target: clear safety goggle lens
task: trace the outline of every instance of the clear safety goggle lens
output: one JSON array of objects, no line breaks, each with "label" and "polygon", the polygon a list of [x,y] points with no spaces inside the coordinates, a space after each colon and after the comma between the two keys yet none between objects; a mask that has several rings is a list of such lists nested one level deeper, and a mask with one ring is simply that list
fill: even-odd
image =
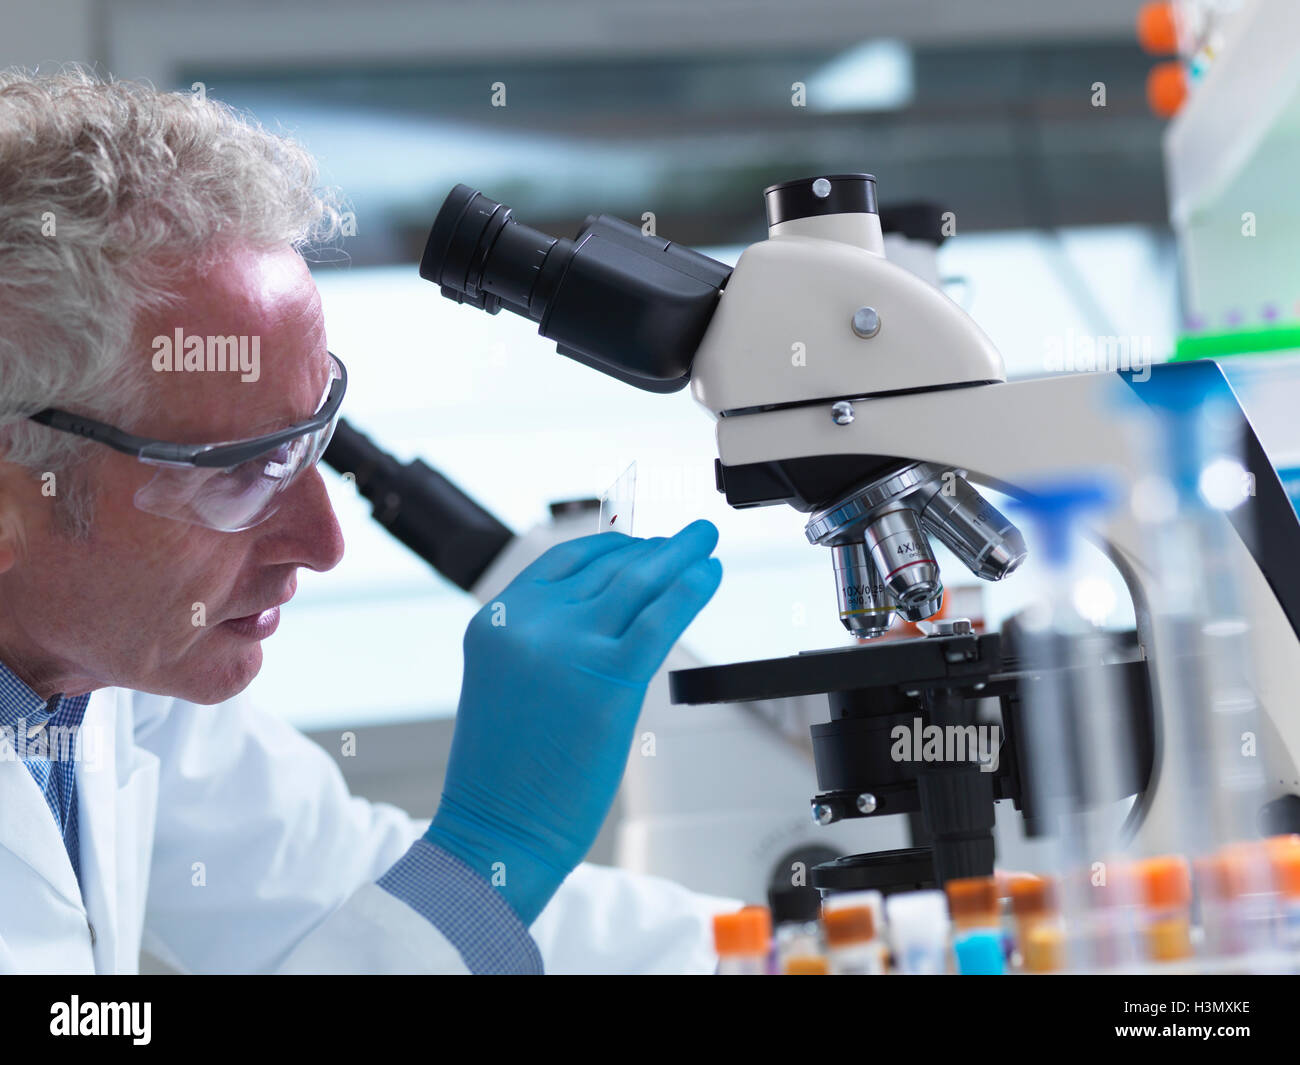
[{"label": "clear safety goggle lens", "polygon": [[162,469],[134,494],[136,508],[151,514],[226,532],[239,532],[264,522],[278,510],[283,493],[293,484],[301,473],[314,467],[325,453],[337,423],[337,415],[328,425],[283,444],[266,454],[228,469],[216,469],[168,467]]}]

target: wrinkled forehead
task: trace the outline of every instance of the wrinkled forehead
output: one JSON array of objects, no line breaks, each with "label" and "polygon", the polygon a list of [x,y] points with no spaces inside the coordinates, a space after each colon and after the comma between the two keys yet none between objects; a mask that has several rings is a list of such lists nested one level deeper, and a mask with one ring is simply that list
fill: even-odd
[{"label": "wrinkled forehead", "polygon": [[217,442],[256,436],[307,419],[319,409],[331,377],[320,297],[304,261],[289,248],[282,251],[237,253],[200,277],[191,278],[181,286],[179,303],[138,322],[131,360],[146,393],[146,413],[133,429],[140,434],[186,443]]}]

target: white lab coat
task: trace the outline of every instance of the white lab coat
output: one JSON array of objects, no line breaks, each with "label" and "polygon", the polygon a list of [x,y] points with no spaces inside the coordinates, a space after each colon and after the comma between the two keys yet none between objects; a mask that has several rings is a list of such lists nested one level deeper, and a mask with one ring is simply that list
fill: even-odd
[{"label": "white lab coat", "polygon": [[[78,740],[78,785],[81,888],[44,798],[28,770],[0,737],[0,973],[128,973],[137,971],[140,947],[183,972],[467,972],[458,952],[426,919],[374,883],[406,850],[426,826],[396,807],[352,796],[330,755],[293,728],[240,698],[212,707],[110,688],[92,695]],[[710,916],[737,906],[737,901],[697,895],[667,881],[584,864],[572,873],[531,929],[548,972],[712,972]]]}]

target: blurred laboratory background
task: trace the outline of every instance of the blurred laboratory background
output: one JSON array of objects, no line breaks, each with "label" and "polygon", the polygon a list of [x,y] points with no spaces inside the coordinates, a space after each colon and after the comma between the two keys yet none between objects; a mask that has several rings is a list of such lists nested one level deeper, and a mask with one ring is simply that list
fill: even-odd
[{"label": "blurred laboratory background", "polygon": [[[804,0],[422,0],[111,0],[47,0],[0,10],[0,66],[89,62],[105,73],[220,99],[308,145],[352,209],[355,234],[312,254],[332,346],[351,371],[346,418],[403,461],[422,458],[518,533],[550,520],[552,504],[599,497],[633,460],[637,463],[636,535],[665,535],[702,516],[720,527],[724,585],[683,639],[701,661],[722,663],[843,645],[824,552],[803,540],[803,516],[783,507],[733,512],[714,487],[712,422],[686,391],[663,397],[637,391],[564,358],[523,319],[459,308],[416,274],[427,230],[449,189],[460,181],[512,206],[518,219],[553,236],[573,236],[589,214],[612,213],[733,265],[745,246],[766,236],[762,189],[775,182],[822,173],[873,172],[885,216],[920,202],[946,220],[934,260],[938,284],[971,314],[1003,354],[1009,377],[1053,372],[1062,354],[1110,337],[1147,362],[1161,362],[1236,335],[1273,331],[1298,318],[1296,270],[1269,272],[1276,292],[1231,261],[1215,234],[1247,209],[1258,213],[1259,249],[1287,220],[1280,196],[1252,169],[1254,160],[1290,150],[1297,75],[1251,63],[1257,77],[1225,91],[1181,93],[1151,75],[1161,61],[1138,45],[1136,0]],[[339,762],[357,792],[431,815],[460,685],[462,631],[480,604],[389,537],[346,480],[325,471],[349,548],[336,572],[303,576],[251,696],[312,734]],[[1225,360],[1276,463],[1300,463],[1300,437],[1278,386],[1299,378],[1286,350]],[[991,623],[1014,608],[1015,587],[995,588],[982,608]],[[1212,289],[1205,262],[1217,262],[1238,288]],[[1268,21],[1240,32],[1269,40]],[[1116,595],[1114,625],[1132,625]],[[355,757],[341,754],[346,733],[355,736]],[[610,857],[608,831],[592,857]]]}]

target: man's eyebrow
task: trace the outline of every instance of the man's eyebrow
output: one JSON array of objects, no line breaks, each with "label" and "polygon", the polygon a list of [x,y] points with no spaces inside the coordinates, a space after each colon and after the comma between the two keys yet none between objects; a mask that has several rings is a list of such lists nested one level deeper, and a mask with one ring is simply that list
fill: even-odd
[{"label": "man's eyebrow", "polygon": [[280,417],[271,417],[256,424],[249,436],[253,437],[266,435],[286,429],[309,420],[317,414],[325,404],[338,377],[332,371],[318,401],[310,413],[302,416],[290,418]]}]

